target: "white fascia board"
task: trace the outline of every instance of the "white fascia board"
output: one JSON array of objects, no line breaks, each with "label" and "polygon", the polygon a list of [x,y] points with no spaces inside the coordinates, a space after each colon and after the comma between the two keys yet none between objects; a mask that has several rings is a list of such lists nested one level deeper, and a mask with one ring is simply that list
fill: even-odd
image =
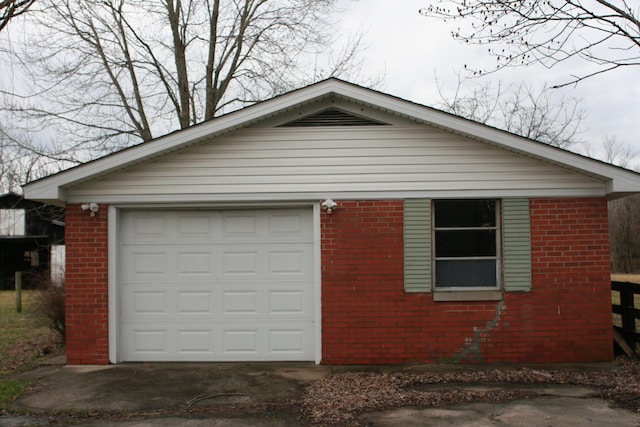
[{"label": "white fascia board", "polygon": [[[44,185],[44,180],[40,180],[31,184],[27,184],[23,185],[23,190],[25,199],[36,200],[44,203],[61,206],[64,206],[67,199],[66,190],[61,187]],[[35,185],[40,184],[42,185]]]}]

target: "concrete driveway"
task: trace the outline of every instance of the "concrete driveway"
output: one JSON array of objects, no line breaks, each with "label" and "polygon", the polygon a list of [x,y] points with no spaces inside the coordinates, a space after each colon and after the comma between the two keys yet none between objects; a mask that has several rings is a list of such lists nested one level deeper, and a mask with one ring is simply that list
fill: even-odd
[{"label": "concrete driveway", "polygon": [[[29,412],[28,416],[0,416],[0,426],[90,425],[95,426],[267,426],[297,426],[310,424],[300,414],[299,401],[307,385],[332,373],[356,371],[362,369],[378,372],[397,372],[406,367],[340,367],[297,363],[242,364],[238,363],[199,363],[195,364],[128,364],[105,366],[68,366],[46,367],[26,373],[22,377],[37,380],[35,389],[15,402],[15,406]],[[472,403],[443,407],[420,408],[404,407],[360,414],[356,419],[361,425],[382,426],[574,426],[640,426],[640,414],[618,407],[613,403],[598,398],[599,394],[590,388],[563,385],[467,384],[467,388],[517,388],[527,390],[529,398],[501,403]],[[426,366],[411,368],[414,373],[418,369],[460,369]],[[437,384],[436,388],[461,387],[454,384]]]}]

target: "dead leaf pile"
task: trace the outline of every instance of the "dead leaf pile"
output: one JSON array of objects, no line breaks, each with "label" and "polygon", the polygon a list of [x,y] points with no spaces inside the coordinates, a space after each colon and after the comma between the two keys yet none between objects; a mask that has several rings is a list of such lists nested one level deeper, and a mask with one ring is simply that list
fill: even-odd
[{"label": "dead leaf pile", "polygon": [[[500,402],[533,397],[535,392],[508,386],[479,390],[457,387],[456,384],[566,384],[586,386],[598,391],[603,398],[612,400],[630,409],[640,411],[640,363],[621,360],[615,369],[589,370],[569,369],[549,370],[520,368],[516,369],[461,370],[452,372],[398,373],[355,372],[332,374],[308,386],[300,402],[301,415],[309,422],[318,425],[359,425],[358,416],[364,413],[405,406],[436,407],[475,402]],[[436,385],[426,391],[424,385]]]}]

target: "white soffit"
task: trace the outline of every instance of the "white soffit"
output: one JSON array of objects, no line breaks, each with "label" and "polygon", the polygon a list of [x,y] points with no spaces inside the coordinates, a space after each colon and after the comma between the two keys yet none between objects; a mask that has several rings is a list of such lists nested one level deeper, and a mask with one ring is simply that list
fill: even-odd
[{"label": "white soffit", "polygon": [[67,200],[65,188],[103,176],[110,173],[220,135],[228,133],[281,113],[327,98],[336,97],[411,119],[423,124],[436,127],[467,137],[565,168],[607,182],[607,193],[631,193],[640,192],[640,174],[596,160],[525,138],[412,102],[336,79],[329,79],[273,98],[192,127],[172,133],[33,182],[24,186],[25,196],[30,199],[61,203]]}]

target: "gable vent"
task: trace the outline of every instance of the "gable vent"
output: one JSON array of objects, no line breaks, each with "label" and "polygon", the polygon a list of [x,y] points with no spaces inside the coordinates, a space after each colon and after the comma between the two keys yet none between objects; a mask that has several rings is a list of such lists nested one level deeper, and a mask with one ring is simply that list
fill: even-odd
[{"label": "gable vent", "polygon": [[329,126],[373,126],[388,125],[385,123],[355,115],[336,108],[330,108],[295,120],[278,126],[279,127],[306,127]]}]

